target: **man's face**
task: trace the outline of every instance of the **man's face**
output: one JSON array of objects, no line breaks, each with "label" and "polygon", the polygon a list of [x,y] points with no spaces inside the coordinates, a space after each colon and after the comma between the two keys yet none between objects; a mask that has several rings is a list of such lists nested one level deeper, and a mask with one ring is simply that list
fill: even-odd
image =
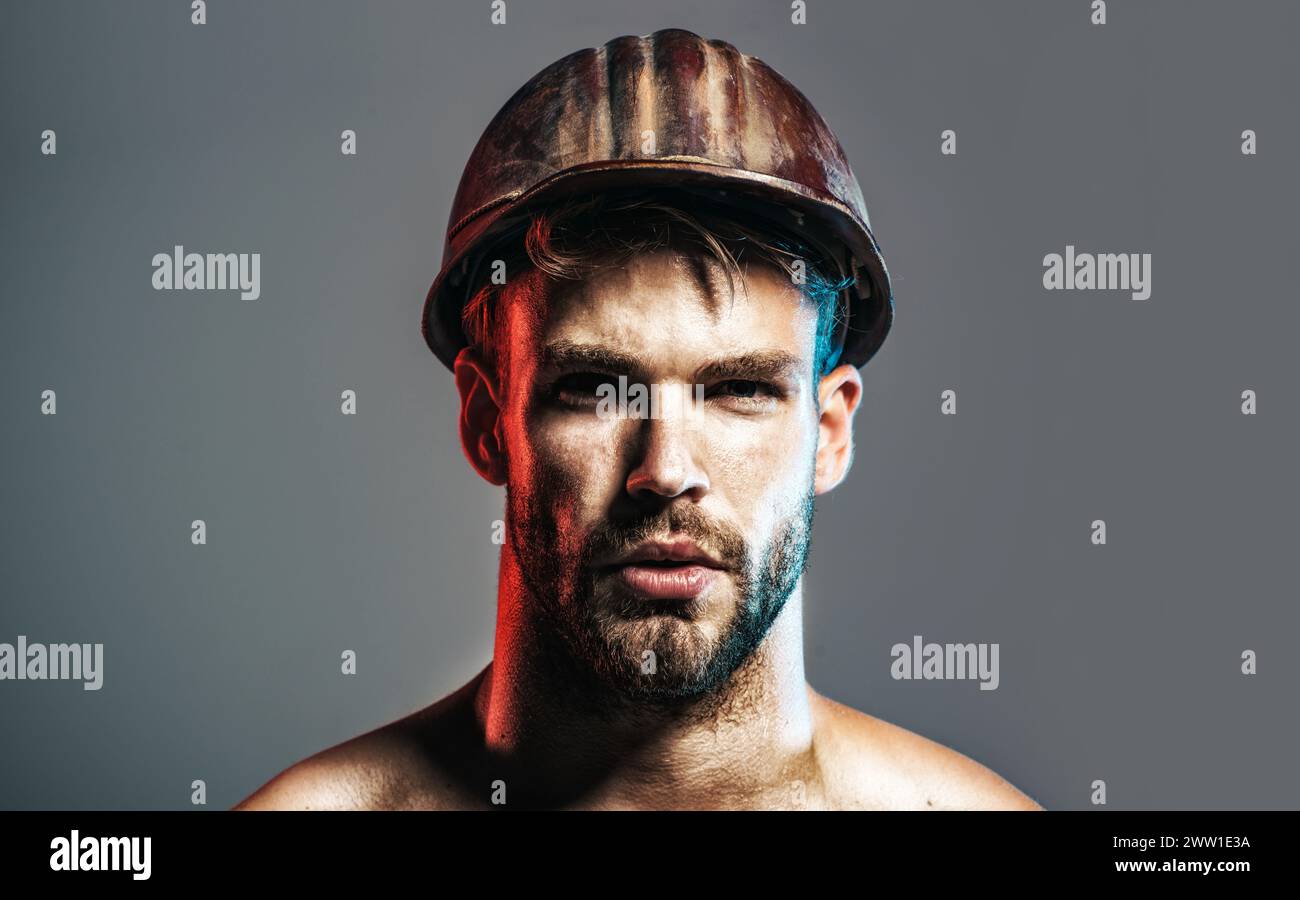
[{"label": "man's face", "polygon": [[[811,525],[818,419],[813,360],[817,311],[782,271],[751,265],[732,299],[720,268],[662,249],[552,289],[547,302],[532,306],[508,298],[510,348],[501,426],[506,458],[507,532],[543,624],[562,643],[572,661],[627,696],[668,701],[696,697],[719,687],[760,644],[802,574]],[[694,398],[702,385],[703,406],[662,402],[655,417],[601,413],[601,384],[617,385],[621,374],[630,385],[659,385],[664,397]]]}]

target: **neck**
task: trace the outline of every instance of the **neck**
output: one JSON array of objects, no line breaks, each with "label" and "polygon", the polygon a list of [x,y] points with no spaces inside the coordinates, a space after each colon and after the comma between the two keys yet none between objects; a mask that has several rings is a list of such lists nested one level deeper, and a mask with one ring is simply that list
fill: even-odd
[{"label": "neck", "polygon": [[803,663],[801,582],[793,591],[763,642],[720,688],[710,694],[671,705],[635,700],[585,678],[575,678],[575,664],[539,619],[508,543],[501,555],[494,660],[481,676],[475,695],[475,713],[488,753],[515,798],[536,804],[628,808],[734,808],[780,802],[782,796],[810,788],[816,779],[813,749],[813,720]]}]

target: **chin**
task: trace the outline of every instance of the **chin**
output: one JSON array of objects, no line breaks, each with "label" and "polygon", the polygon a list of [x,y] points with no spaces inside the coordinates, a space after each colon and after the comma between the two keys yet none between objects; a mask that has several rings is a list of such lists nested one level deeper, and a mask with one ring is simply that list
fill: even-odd
[{"label": "chin", "polygon": [[708,676],[720,646],[718,630],[712,623],[689,620],[669,613],[654,613],[635,620],[610,623],[598,630],[609,666],[599,666],[612,676],[620,690],[636,696],[682,697],[695,696],[709,689]]}]

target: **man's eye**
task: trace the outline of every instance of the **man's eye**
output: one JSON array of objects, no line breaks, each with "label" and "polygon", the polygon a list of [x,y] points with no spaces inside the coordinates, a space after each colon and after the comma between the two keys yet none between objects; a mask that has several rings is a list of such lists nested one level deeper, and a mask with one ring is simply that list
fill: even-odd
[{"label": "man's eye", "polygon": [[579,372],[564,375],[553,382],[550,391],[552,397],[562,402],[572,405],[592,405],[598,400],[597,391],[603,385],[614,386],[614,379],[607,374],[594,372]]},{"label": "man's eye", "polygon": [[718,396],[743,400],[751,400],[764,401],[774,396],[775,392],[770,385],[758,381],[734,379],[722,382],[717,385],[713,393]]}]

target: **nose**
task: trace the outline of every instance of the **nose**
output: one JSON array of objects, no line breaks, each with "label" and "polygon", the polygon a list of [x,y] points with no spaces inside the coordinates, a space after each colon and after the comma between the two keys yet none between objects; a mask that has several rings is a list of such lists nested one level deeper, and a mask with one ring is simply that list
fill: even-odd
[{"label": "nose", "polygon": [[709,481],[703,467],[699,465],[692,448],[690,417],[671,416],[666,418],[647,418],[640,422],[636,463],[627,477],[626,488],[628,494],[637,499],[674,498],[684,495],[693,500],[701,499],[709,490]]}]

